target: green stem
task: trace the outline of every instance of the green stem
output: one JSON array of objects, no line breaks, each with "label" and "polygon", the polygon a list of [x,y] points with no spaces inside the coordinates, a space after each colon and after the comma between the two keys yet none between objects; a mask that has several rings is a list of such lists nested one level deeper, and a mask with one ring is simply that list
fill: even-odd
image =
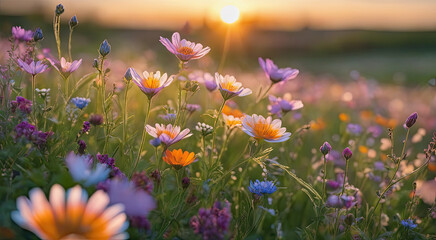
[{"label": "green stem", "polygon": [[69,39],[68,49],[69,51],[69,61],[72,62],[71,48],[72,44],[71,45],[72,40],[72,36],[73,30],[74,29],[70,28]]},{"label": "green stem", "polygon": [[322,199],[324,200],[326,196],[326,173],[327,175],[326,170],[326,157],[327,156],[323,155],[324,165],[323,181],[323,187],[322,185],[323,192]]},{"label": "green stem", "polygon": [[146,116],[144,122],[143,132],[140,145],[136,161],[135,162],[132,172],[132,175],[135,170],[137,166],[140,159],[143,148],[147,133],[145,129],[148,121],[151,106],[151,102],[152,100],[150,97],[148,100],[148,105],[146,113]]},{"label": "green stem", "polygon": [[61,56],[61,50],[60,45],[61,47],[61,42],[59,34],[60,30],[60,15],[55,14],[54,19],[53,25],[55,37],[58,53],[58,58],[60,62]]},{"label": "green stem", "polygon": [[127,120],[128,116],[127,107],[127,100],[129,85],[130,82],[127,82],[126,85],[124,100],[123,119],[123,135],[122,148],[121,155],[124,156],[125,152],[125,146],[127,142]]},{"label": "green stem", "polygon": [[274,84],[272,81],[271,83],[267,89],[256,101],[256,103],[259,103],[263,98],[264,100],[264,98],[268,93]]},{"label": "green stem", "polygon": [[[344,192],[346,183],[348,167],[349,163],[349,161],[350,160],[346,159],[346,165],[344,179],[341,193],[339,197],[341,199],[342,196]],[[339,219],[340,213],[340,209],[338,209],[337,215],[335,221],[334,234],[334,238],[332,239],[335,239],[338,228]]]},{"label": "green stem", "polygon": [[210,164],[212,167],[213,163],[213,159],[216,137],[216,133],[217,131],[216,127],[219,119],[221,115],[223,109],[226,102],[226,100],[224,99],[219,109],[218,114],[215,120],[213,127],[212,143],[212,147],[210,157]]}]

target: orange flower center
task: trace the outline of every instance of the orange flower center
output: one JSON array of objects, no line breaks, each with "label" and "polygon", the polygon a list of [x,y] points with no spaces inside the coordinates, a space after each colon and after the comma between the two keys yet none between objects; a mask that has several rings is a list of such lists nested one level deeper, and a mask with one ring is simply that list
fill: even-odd
[{"label": "orange flower center", "polygon": [[186,47],[182,47],[177,50],[179,53],[186,55],[192,55],[194,52],[192,48],[188,47],[184,46]]},{"label": "orange flower center", "polygon": [[143,80],[142,83],[142,84],[144,87],[153,89],[161,87],[160,86],[160,80],[151,75],[148,78]]},{"label": "orange flower center", "polygon": [[162,130],[158,129],[157,130],[157,135],[159,136],[163,134],[169,135],[168,136],[172,139],[174,139],[178,134],[177,132],[173,131],[169,131],[165,129]]},{"label": "orange flower center", "polygon": [[238,87],[231,82],[229,81],[225,83],[221,83],[221,87],[224,89],[227,89],[228,91],[235,92],[238,90]]},{"label": "orange flower center", "polygon": [[229,127],[233,127],[241,124],[241,120],[239,119],[232,119],[234,120],[227,119],[226,123]]},{"label": "orange flower center", "polygon": [[280,137],[278,133],[279,131],[279,129],[272,128],[270,124],[266,123],[262,123],[260,120],[257,124],[256,122],[255,127],[251,126],[255,134],[257,139],[275,139]]}]

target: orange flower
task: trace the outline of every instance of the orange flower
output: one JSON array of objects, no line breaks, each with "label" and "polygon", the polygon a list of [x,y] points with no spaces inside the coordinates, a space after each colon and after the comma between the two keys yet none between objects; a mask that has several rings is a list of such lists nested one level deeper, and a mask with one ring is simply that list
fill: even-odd
[{"label": "orange flower", "polygon": [[375,119],[375,122],[380,125],[385,127],[393,129],[397,125],[397,121],[394,119],[390,119],[382,117],[384,116],[378,115],[377,115]]},{"label": "orange flower", "polygon": [[344,122],[349,122],[350,120],[350,116],[348,114],[344,113],[340,113],[339,115],[339,119]]},{"label": "orange flower", "polygon": [[326,127],[326,123],[320,118],[319,118],[315,121],[311,121],[310,126],[311,124],[311,129],[316,130],[321,130],[325,128]]},{"label": "orange flower", "polygon": [[233,116],[234,115],[227,115],[223,113],[223,118],[226,125],[230,128],[236,127],[240,127],[241,125],[241,119]]},{"label": "orange flower", "polygon": [[225,105],[222,111],[222,113],[229,116],[230,115],[231,115],[236,118],[242,118],[246,115],[239,110],[234,108],[229,107],[231,106]]},{"label": "orange flower", "polygon": [[166,150],[164,157],[163,155],[163,160],[167,163],[169,164],[177,170],[190,164],[195,160],[195,153],[186,151],[183,152],[181,149],[175,150],[175,149],[172,151]]},{"label": "orange flower", "polygon": [[368,153],[368,148],[365,146],[359,146],[359,151],[364,154]]},{"label": "orange flower", "polygon": [[373,116],[373,112],[369,110],[364,110],[360,112],[360,115],[362,119],[367,120],[371,119]]}]

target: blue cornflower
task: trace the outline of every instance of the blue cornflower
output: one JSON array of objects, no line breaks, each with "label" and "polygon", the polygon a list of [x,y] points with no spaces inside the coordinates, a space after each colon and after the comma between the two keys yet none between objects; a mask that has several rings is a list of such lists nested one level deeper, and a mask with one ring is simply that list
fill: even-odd
[{"label": "blue cornflower", "polygon": [[401,223],[406,229],[413,229],[417,227],[417,224],[413,223],[413,220],[409,219],[404,219],[406,220],[402,220]]},{"label": "blue cornflower", "polygon": [[82,109],[86,107],[91,100],[89,98],[85,98],[77,97],[76,98],[72,98],[71,101],[76,107],[82,110]]},{"label": "blue cornflower", "polygon": [[273,182],[274,181],[261,181],[257,180],[254,182],[250,181],[250,186],[248,187],[250,192],[258,195],[271,194],[278,190],[277,189],[277,188]]}]

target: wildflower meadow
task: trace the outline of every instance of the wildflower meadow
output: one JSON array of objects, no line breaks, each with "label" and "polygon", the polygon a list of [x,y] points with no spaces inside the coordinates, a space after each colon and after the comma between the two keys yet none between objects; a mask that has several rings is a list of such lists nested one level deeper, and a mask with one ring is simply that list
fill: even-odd
[{"label": "wildflower meadow", "polygon": [[350,72],[349,81],[334,81],[328,77],[317,76],[265,54],[244,59],[254,65],[248,70],[232,69],[232,59],[228,57],[228,42],[222,48],[197,35],[184,31],[163,32],[149,36],[148,54],[137,57],[126,56],[121,49],[135,49],[136,45],[128,43],[129,36],[117,36],[127,42],[112,41],[112,35],[92,34],[98,43],[88,46],[92,51],[87,51],[76,34],[83,28],[80,14],[67,19],[68,4],[52,6],[52,25],[14,24],[0,35],[0,171],[0,239],[336,239],[436,239],[436,127],[434,79],[419,88],[402,85],[381,84],[355,70]]}]

